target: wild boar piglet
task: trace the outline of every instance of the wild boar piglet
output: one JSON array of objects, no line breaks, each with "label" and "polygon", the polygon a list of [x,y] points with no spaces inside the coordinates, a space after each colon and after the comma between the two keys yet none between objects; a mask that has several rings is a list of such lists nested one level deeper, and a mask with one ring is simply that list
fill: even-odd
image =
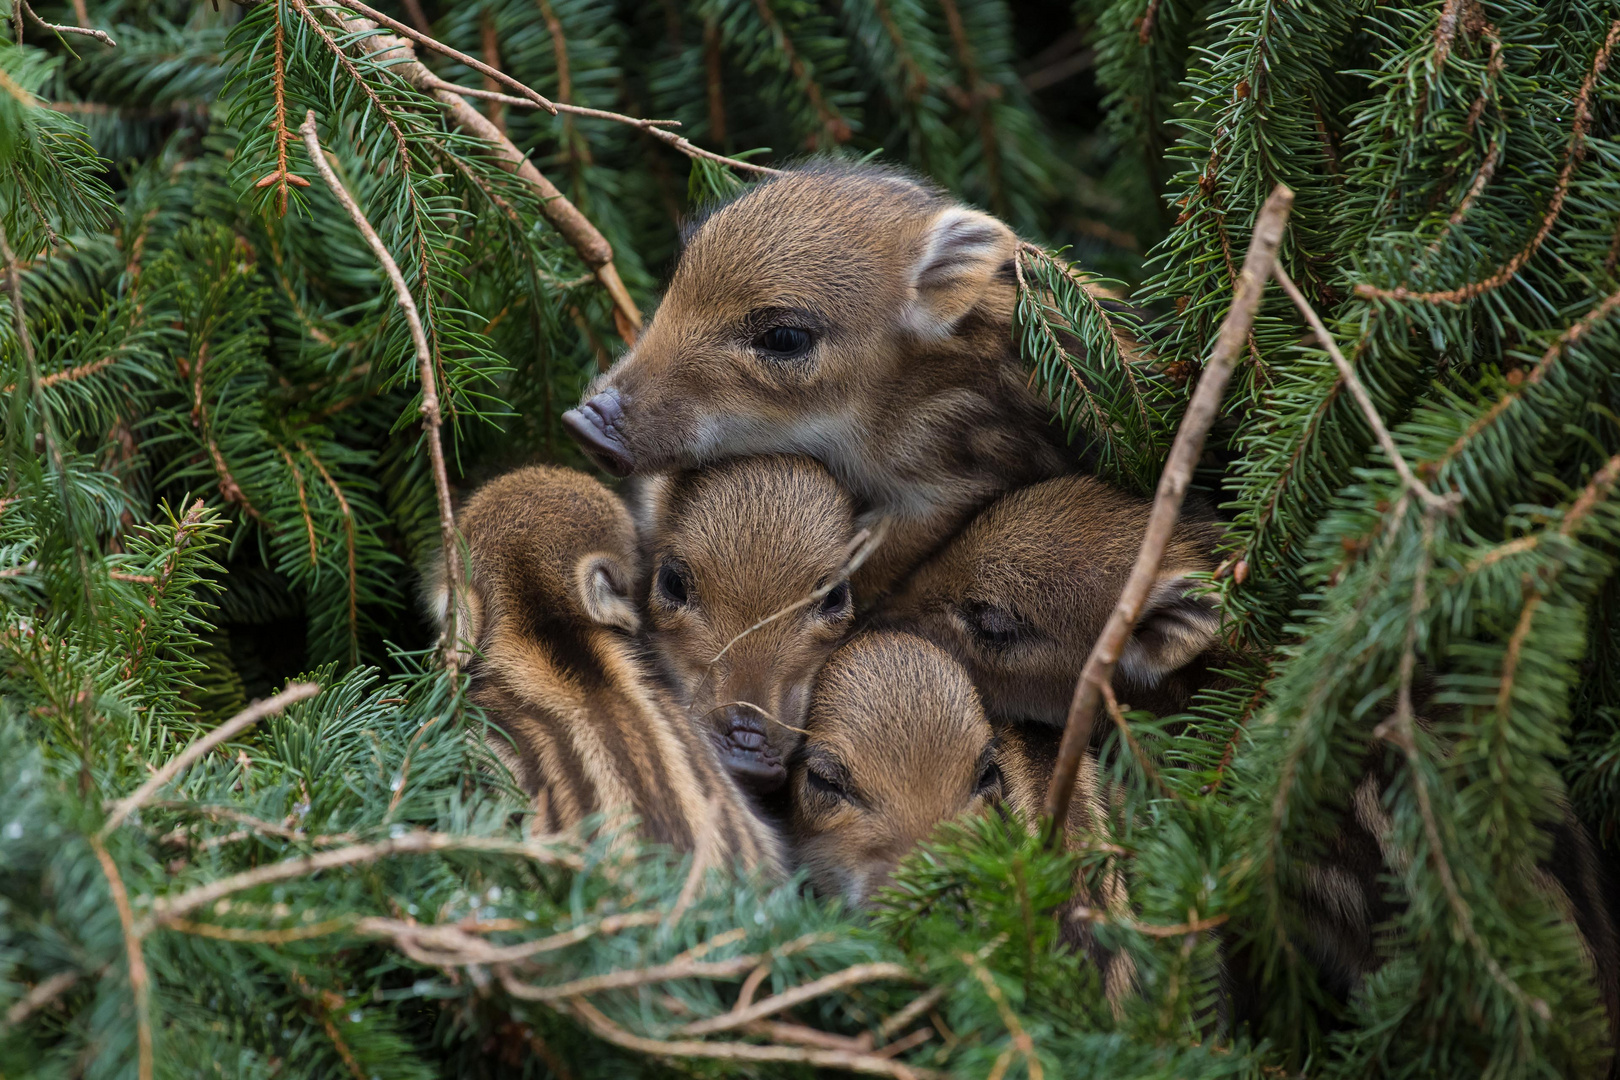
[{"label": "wild boar piglet", "polygon": [[655,476],[637,486],[632,501],[651,567],[647,599],[649,638],[656,660],[695,722],[713,738],[724,763],[741,785],[763,795],[775,791],[786,781],[784,762],[802,724],[815,674],[855,621],[852,590],[844,575],[855,533],[851,499],[828,471],[811,458],[787,456],[730,459],[705,470]]},{"label": "wild boar piglet", "polygon": [[992,807],[1001,796],[1001,774],[995,762],[993,734],[967,673],[941,649],[914,635],[884,631],[858,635],[832,655],[818,679],[803,743],[791,759],[789,839],[817,892],[843,897],[851,906],[862,907],[885,882],[901,858],[945,820]]},{"label": "wild boar piglet", "polygon": [[800,453],[822,461],[855,496],[862,525],[889,519],[889,537],[853,579],[860,594],[876,598],[996,494],[1064,471],[1069,460],[1042,396],[1031,387],[1013,344],[1016,236],[1005,224],[894,170],[819,163],[761,182],[699,223],[685,247],[657,313],[633,348],[591,384],[581,405],[563,418],[580,445],[604,468],[621,475],[697,467],[730,455]]},{"label": "wild boar piglet", "polygon": [[[885,606],[879,621],[917,632],[944,646],[969,669],[991,717],[1016,721],[1030,720],[1061,726],[1065,721],[1075,683],[1129,576],[1145,532],[1151,503],[1084,476],[1065,476],[1002,496],[923,566]],[[1123,702],[1162,714],[1178,711],[1208,678],[1207,665],[1216,647],[1221,618],[1210,599],[1197,593],[1192,573],[1214,569],[1215,526],[1210,522],[1184,518],[1171,538],[1154,587],[1117,666],[1114,687]]]},{"label": "wild boar piglet", "polygon": [[[705,740],[644,668],[635,638],[641,622],[629,591],[638,575],[636,536],[630,516],[618,499],[591,476],[561,468],[532,466],[487,483],[469,501],[457,519],[470,555],[466,587],[458,591],[455,632],[466,645],[471,700],[489,717],[491,748],[534,800],[536,830],[571,829],[592,814],[603,813],[609,821],[634,814],[645,838],[685,851],[703,846],[720,861],[776,870],[781,867],[780,844],[773,830],[755,815]],[[441,574],[429,581],[429,597],[442,624],[448,622],[450,593]]]}]

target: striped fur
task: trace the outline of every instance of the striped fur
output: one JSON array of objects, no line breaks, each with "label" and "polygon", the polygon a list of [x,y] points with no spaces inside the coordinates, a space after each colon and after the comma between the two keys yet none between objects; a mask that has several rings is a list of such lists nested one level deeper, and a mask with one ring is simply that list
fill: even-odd
[{"label": "striped fur", "polygon": [[[854,606],[847,584],[807,603],[819,588],[840,585],[854,530],[852,501],[826,469],[810,458],[776,456],[730,460],[703,471],[657,476],[637,486],[633,506],[650,566],[646,608],[650,643],[660,667],[696,722],[715,738],[723,760],[754,791],[766,791],[785,780],[782,764],[803,721],[815,675],[854,622]],[[766,742],[756,750],[735,745],[745,731],[747,743]]]},{"label": "striped fur", "polygon": [[534,799],[535,829],[570,830],[591,814],[603,814],[612,825],[634,814],[645,839],[684,851],[702,851],[716,863],[780,870],[779,845],[720,766],[709,742],[698,735],[662,689],[646,676],[635,636],[640,621],[627,595],[637,574],[636,536],[628,513],[606,487],[580,472],[537,466],[511,472],[485,485],[466,505],[459,520],[469,553],[469,586],[458,613],[458,633],[471,647],[471,699],[491,720],[490,746]]},{"label": "striped fur", "polygon": [[[803,743],[791,764],[790,839],[815,888],[860,907],[883,885],[901,858],[945,820],[1002,806],[1018,810],[1031,829],[1036,828],[1057,748],[1057,733],[1035,725],[990,724],[965,670],[941,648],[913,634],[875,630],[855,637],[831,657],[818,682]],[[1070,844],[1096,837],[1104,824],[1103,792],[1093,758],[1084,761],[1067,829]],[[1064,918],[1064,940],[1086,948],[1103,972],[1111,1000],[1119,1003],[1134,981],[1129,957],[1099,950],[1084,920]],[[1098,906],[1078,874],[1071,916],[1102,906],[1112,917],[1128,917],[1128,898],[1119,873],[1109,874]]]},{"label": "striped fur", "polygon": [[[1116,490],[1091,477],[1068,475],[1005,495],[985,510],[910,578],[904,588],[885,604],[878,622],[910,630],[942,645],[969,669],[992,718],[1063,725],[1079,673],[1114,607],[1135,562],[1151,509],[1151,501]],[[1178,524],[1161,565],[1158,582],[1120,659],[1113,686],[1121,701],[1162,715],[1180,711],[1194,690],[1207,683],[1221,619],[1208,599],[1193,594],[1192,572],[1213,570],[1216,533],[1211,524],[1192,515]]]},{"label": "striped fur", "polygon": [[[585,447],[616,472],[637,474],[703,466],[729,456],[790,452],[818,458],[855,495],[864,524],[889,520],[888,539],[854,577],[859,594],[876,598],[998,494],[1072,467],[1044,400],[1030,385],[1013,343],[1016,236],[1005,224],[894,171],[822,162],[759,183],[703,220],[683,252],[658,312],[632,350],[593,383],[569,423]],[[769,349],[776,329],[804,335],[809,345],[789,356]]]}]

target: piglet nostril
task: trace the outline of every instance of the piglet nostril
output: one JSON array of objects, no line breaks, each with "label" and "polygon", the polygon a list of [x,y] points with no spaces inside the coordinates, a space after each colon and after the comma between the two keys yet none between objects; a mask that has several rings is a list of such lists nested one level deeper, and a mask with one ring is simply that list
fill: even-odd
[{"label": "piglet nostril", "polygon": [[581,447],[594,461],[608,472],[621,476],[629,475],[634,470],[634,457],[624,442],[621,426],[624,418],[622,403],[617,389],[610,388],[595,395],[578,407],[563,413],[563,424]]},{"label": "piglet nostril", "polygon": [[786,771],[778,754],[770,748],[763,721],[754,709],[731,704],[721,712],[716,734],[723,764],[737,782],[745,788],[764,794],[780,788],[786,780]]}]

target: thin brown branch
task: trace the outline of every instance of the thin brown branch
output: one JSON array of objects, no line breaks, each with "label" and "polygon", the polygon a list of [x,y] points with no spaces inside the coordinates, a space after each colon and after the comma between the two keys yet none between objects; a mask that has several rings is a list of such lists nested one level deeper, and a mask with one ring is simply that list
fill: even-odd
[{"label": "thin brown branch", "polygon": [[1143,923],[1128,919],[1122,919],[1109,913],[1083,906],[1076,906],[1067,913],[1067,917],[1078,921],[1119,926],[1154,938],[1167,938],[1206,931],[1221,926],[1228,921],[1229,915],[1223,913],[1204,919],[1196,918],[1196,912],[1190,912],[1194,917],[1181,924],[1163,924]]},{"label": "thin brown branch", "polygon": [[562,866],[577,871],[584,865],[578,856],[542,841],[466,836],[418,831],[396,838],[290,858],[204,884],[179,894],[155,899],[141,927],[143,933],[177,919],[235,893],[279,881],[308,876],[326,869],[372,862],[390,856],[450,851],[467,851],[524,856],[546,865]]},{"label": "thin brown branch", "polygon": [[808,1047],[768,1046],[743,1043],[706,1042],[701,1040],[668,1041],[637,1036],[619,1026],[587,1001],[576,1000],[565,1007],[597,1036],[620,1047],[651,1056],[768,1063],[793,1063],[870,1075],[893,1077],[897,1080],[944,1080],[946,1074],[935,1070],[911,1066],[872,1054]]},{"label": "thin brown branch", "polygon": [[357,0],[331,0],[335,3],[422,46],[458,61],[490,79],[507,86],[553,115],[558,111],[553,103],[525,84],[471,56],[454,49],[423,33]]},{"label": "thin brown branch", "polygon": [[1448,219],[1446,225],[1426,249],[1427,254],[1431,256],[1437,252],[1453,230],[1463,221],[1474,203],[1493,177],[1501,155],[1499,142],[1493,138],[1488,148],[1485,160],[1478,170],[1464,197]]},{"label": "thin brown branch", "polygon": [[727,118],[725,106],[723,80],[723,59],[721,49],[721,37],[717,20],[712,14],[704,18],[703,37],[703,53],[705,68],[706,98],[710,139],[723,146],[727,137]]},{"label": "thin brown branch", "polygon": [[275,836],[289,841],[306,842],[316,846],[356,843],[357,836],[347,833],[309,836],[301,830],[261,819],[230,807],[169,800],[157,800],[147,804],[153,807],[179,813],[195,814],[217,821],[227,821],[247,826],[251,831]]},{"label": "thin brown branch", "polygon": [[1092,650],[1076,686],[1046,800],[1045,811],[1054,823],[1048,841],[1060,844],[1080,765],[1088,747],[1103,687],[1110,684],[1116,666],[1153,584],[1207,434],[1219,411],[1227,381],[1246,342],[1277,253],[1294,195],[1287,187],[1278,184],[1257,217],[1235,297],[1178,431],[1162,474],[1137,561],[1116,606]]},{"label": "thin brown branch", "polygon": [[847,987],[880,980],[912,980],[917,976],[904,965],[892,963],[869,963],[855,965],[767,998],[749,1006],[733,1009],[722,1015],[690,1023],[674,1032],[679,1035],[694,1036],[729,1031]]},{"label": "thin brown branch", "polygon": [[1356,286],[1356,295],[1372,299],[1411,300],[1429,303],[1462,303],[1501,287],[1513,279],[1528,261],[1537,253],[1557,222],[1568,194],[1573,173],[1584,156],[1585,138],[1591,122],[1591,96],[1597,80],[1606,67],[1615,44],[1620,40],[1620,18],[1612,23],[1575,100],[1571,134],[1565,157],[1541,223],[1528,244],[1512,256],[1502,268],[1488,278],[1451,290],[1432,292],[1412,291],[1403,286],[1385,289],[1364,282]]},{"label": "thin brown branch", "polygon": [[533,985],[512,980],[506,981],[506,988],[513,996],[525,1000],[555,1003],[604,991],[630,988],[679,979],[723,979],[734,978],[753,968],[762,958],[758,955],[748,955],[722,961],[680,960],[648,967],[618,970],[553,985]]},{"label": "thin brown branch", "polygon": [[437,497],[447,586],[450,591],[448,624],[441,652],[444,664],[453,681],[457,678],[456,627],[457,597],[462,586],[459,550],[449,481],[441,434],[442,421],[433,359],[414,299],[397,265],[360,208],[325,159],[318,138],[313,110],[309,110],[300,128],[311,160],[333,193],[358,228],[392,284],[415,347],[422,390],[422,407]]},{"label": "thin brown branch", "polygon": [[181,919],[171,920],[165,927],[179,932],[214,939],[241,943],[278,944],[307,940],[339,933],[354,926],[356,921],[350,917],[341,917],[316,923],[275,930],[259,930],[247,928],[227,927]]},{"label": "thin brown branch", "polygon": [[[499,38],[491,11],[486,7],[479,15],[482,49],[486,63],[495,68],[500,67]],[[507,133],[505,118],[505,104],[501,96],[485,97],[490,102],[486,114],[492,123],[504,137]],[[485,89],[493,95],[500,84],[493,78],[485,75]],[[526,104],[534,105],[525,99]]]},{"label": "thin brown branch", "polygon": [[134,1002],[137,1033],[137,1080],[152,1080],[154,1064],[153,1041],[150,1006],[150,978],[145,962],[140,933],[135,923],[127,891],[115,863],[103,845],[101,833],[90,838],[90,845],[106,878],[118,915],[126,949],[129,982]]},{"label": "thin brown branch", "polygon": [[1105,710],[1145,776],[1166,798],[1174,798],[1174,793],[1164,781],[1151,759],[1146,754],[1134,734],[1110,683],[1102,686],[1102,698]]},{"label": "thin brown branch", "polygon": [[541,954],[572,946],[593,937],[610,935],[626,929],[657,925],[663,918],[658,911],[641,911],[608,916],[542,938],[507,946],[492,945],[456,926],[411,923],[379,918],[363,918],[354,927],[356,933],[390,940],[398,947],[434,966],[447,967],[477,964],[486,965],[519,963]]},{"label": "thin brown branch", "polygon": [[[25,0],[15,0],[21,10],[42,27],[55,33],[80,35],[90,37],[109,47],[116,47],[116,41],[104,31],[84,26],[55,24],[46,21],[39,16]],[[83,18],[87,21],[86,15],[79,12],[76,4],[76,17]]]},{"label": "thin brown branch", "polygon": [[113,806],[97,836],[105,838],[155,793],[195,762],[224,742],[232,738],[267,716],[276,715],[290,705],[318,694],[321,688],[316,683],[292,683],[273,697],[252,704],[168,761],[136,791]]},{"label": "thin brown branch", "polygon": [[434,716],[419,727],[405,753],[384,820],[384,824],[390,821],[404,795],[408,781],[412,757],[424,734],[439,721],[440,716]]},{"label": "thin brown branch", "polygon": [[[783,171],[744,160],[724,156],[697,146],[668,128],[680,125],[678,120],[638,118],[615,112],[557,102],[556,112],[620,123],[643,131],[691,158],[702,158],[731,168],[766,176],[786,175]],[[531,103],[521,99],[455,84],[430,73],[421,85],[432,90],[483,99],[500,101],[508,105],[532,107]]]},{"label": "thin brown branch", "polygon": [[[363,77],[353,61],[303,0],[286,0],[289,4],[321,39],[350,80],[367,98],[393,136],[400,163],[401,176],[407,178],[412,169],[408,142],[391,108],[381,98],[374,87]],[[407,196],[414,204],[415,196],[413,187],[407,184],[406,189]]]},{"label": "thin brown branch", "polygon": [[64,971],[43,980],[30,989],[24,996],[6,1011],[4,1027],[14,1027],[21,1023],[31,1014],[48,1005],[75,984],[81,976],[75,971]]},{"label": "thin brown branch", "polygon": [[1271,275],[1287,294],[1304,317],[1321,345],[1331,358],[1340,375],[1405,487],[1416,495],[1427,507],[1448,511],[1456,500],[1435,494],[1413,474],[1378,413],[1375,405],[1355,370],[1345,358],[1320,318],[1280,264],[1273,262]]},{"label": "thin brown branch", "polygon": [[877,1038],[879,1042],[887,1041],[892,1035],[908,1026],[915,1020],[933,1008],[944,997],[945,987],[936,986],[912,1001],[882,1022],[877,1029]]}]

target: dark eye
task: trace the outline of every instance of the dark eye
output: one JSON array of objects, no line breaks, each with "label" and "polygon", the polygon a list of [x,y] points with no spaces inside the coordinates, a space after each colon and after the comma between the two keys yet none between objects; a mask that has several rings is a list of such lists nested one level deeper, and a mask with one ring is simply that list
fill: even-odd
[{"label": "dark eye", "polygon": [[823,597],[819,609],[821,616],[829,618],[841,617],[849,610],[851,602],[850,588],[848,582],[840,582]]},{"label": "dark eye", "polygon": [[998,765],[992,760],[985,764],[975,784],[975,795],[984,795],[998,792],[1002,787],[1002,775]]},{"label": "dark eye", "polygon": [[982,644],[997,649],[1005,648],[1017,642],[1026,632],[1025,624],[1014,614],[1005,608],[979,602],[970,602],[962,607],[962,616],[969,629]]},{"label": "dark eye", "polygon": [[660,566],[655,582],[655,590],[662,601],[673,606],[685,606],[689,601],[690,588],[686,576],[676,564],[667,562]]},{"label": "dark eye", "polygon": [[803,327],[785,326],[777,326],[758,334],[753,343],[754,347],[777,358],[795,358],[807,352],[813,343],[813,334]]},{"label": "dark eye", "polygon": [[842,801],[853,801],[848,789],[837,781],[832,779],[812,768],[806,771],[806,783],[811,790]]}]

